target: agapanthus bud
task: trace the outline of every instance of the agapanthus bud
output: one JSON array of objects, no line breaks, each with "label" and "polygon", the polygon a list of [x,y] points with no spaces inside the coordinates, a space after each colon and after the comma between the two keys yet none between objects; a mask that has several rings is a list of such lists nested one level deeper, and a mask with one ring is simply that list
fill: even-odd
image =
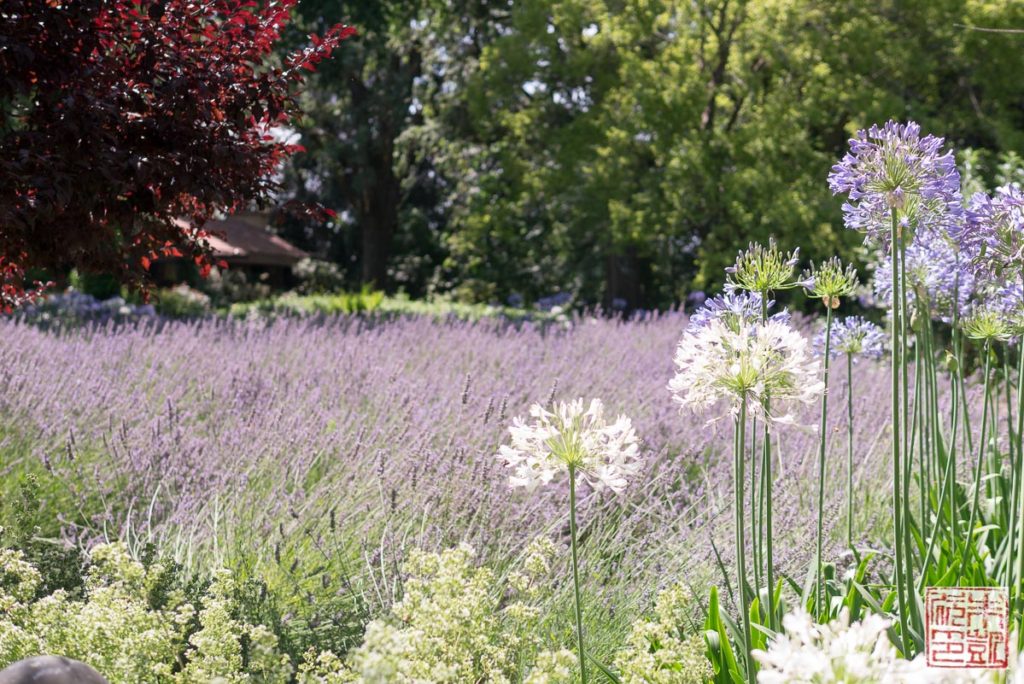
[{"label": "agapanthus bud", "polygon": [[794,275],[799,256],[799,248],[789,253],[784,253],[780,251],[774,238],[770,238],[767,247],[757,243],[750,243],[748,249],[739,253],[734,266],[726,269],[727,275],[726,287],[731,291],[740,289],[765,295],[775,291],[793,288],[797,286]]},{"label": "agapanthus bud", "polygon": [[986,307],[977,309],[969,314],[961,323],[962,330],[967,337],[974,340],[987,342],[996,341],[1004,341],[1010,338],[1010,328],[1003,316],[993,308]]},{"label": "agapanthus bud", "polygon": [[813,262],[810,269],[805,271],[802,277],[802,284],[809,296],[821,298],[826,307],[837,308],[839,298],[853,296],[859,284],[856,269],[851,265],[843,266],[842,261],[836,256],[815,267]]}]

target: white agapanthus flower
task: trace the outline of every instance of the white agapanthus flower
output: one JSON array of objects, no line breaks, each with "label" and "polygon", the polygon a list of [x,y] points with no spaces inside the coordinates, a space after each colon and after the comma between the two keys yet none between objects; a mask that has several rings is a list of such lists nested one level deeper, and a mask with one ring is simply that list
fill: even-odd
[{"label": "white agapanthus flower", "polygon": [[860,622],[850,625],[848,612],[844,610],[840,619],[826,625],[818,624],[802,609],[783,617],[784,632],[771,641],[767,651],[755,649],[751,654],[762,665],[757,677],[759,684],[778,684],[798,682],[864,684],[870,683],[878,684],[911,681],[911,668],[918,670],[917,664],[901,659],[885,633],[891,621],[877,615],[870,615]]},{"label": "white agapanthus flower", "polygon": [[675,355],[677,373],[668,385],[677,402],[695,411],[703,410],[724,399],[730,401],[734,414],[739,408],[741,400],[746,399],[748,410],[762,418],[775,422],[789,420],[788,416],[778,415],[762,416],[761,401],[766,395],[770,395],[773,408],[785,402],[813,403],[825,389],[820,377],[819,362],[811,357],[807,340],[787,322],[775,320],[732,328],[717,319],[702,327],[687,329],[680,342]]},{"label": "white agapanthus flower", "polygon": [[510,427],[511,445],[501,445],[498,455],[513,472],[509,479],[510,486],[532,488],[551,482],[559,473],[573,471],[596,490],[608,488],[618,493],[626,487],[629,479],[639,468],[639,444],[629,418],[620,415],[612,424],[605,421],[603,403],[595,398],[587,408],[581,398],[570,402],[558,402],[552,413],[536,403],[530,409],[531,423],[517,416]]},{"label": "white agapanthus flower", "polygon": [[[862,621],[851,624],[845,608],[838,619],[826,625],[815,623],[812,617],[801,609],[782,618],[784,631],[770,642],[767,651],[756,649],[751,653],[761,666],[757,679],[759,684],[956,684],[978,683],[997,684],[1003,673],[990,670],[961,670],[928,667],[923,653],[910,661],[902,658],[888,638],[887,631],[892,624],[891,620],[874,614],[865,617]],[[1005,681],[1021,684],[1024,678],[1016,663],[1011,663],[1011,671]]]}]

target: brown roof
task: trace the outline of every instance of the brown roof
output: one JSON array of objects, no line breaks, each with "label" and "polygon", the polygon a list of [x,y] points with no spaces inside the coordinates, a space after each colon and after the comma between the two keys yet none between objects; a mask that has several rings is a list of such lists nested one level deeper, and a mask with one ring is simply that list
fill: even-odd
[{"label": "brown roof", "polygon": [[280,237],[267,231],[265,218],[258,214],[241,214],[230,216],[222,220],[210,220],[203,227],[210,235],[208,240],[212,248],[214,257],[236,264],[291,266],[310,255]]}]

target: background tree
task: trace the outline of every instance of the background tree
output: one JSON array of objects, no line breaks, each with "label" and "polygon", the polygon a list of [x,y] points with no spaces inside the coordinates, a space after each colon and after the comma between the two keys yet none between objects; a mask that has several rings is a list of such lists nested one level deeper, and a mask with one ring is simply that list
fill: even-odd
[{"label": "background tree", "polygon": [[[313,69],[352,30],[339,24],[326,29],[311,45],[276,62],[273,48],[296,0],[283,0],[259,4],[237,0],[84,0],[67,4],[42,0],[5,0],[0,11],[0,255],[4,269],[4,305],[17,304],[24,294],[24,269],[39,268],[57,271],[72,268],[109,273],[128,283],[144,283],[150,261],[161,255],[188,256],[208,269],[208,245],[201,225],[213,214],[264,200],[277,188],[273,176],[282,159],[296,149],[279,141],[273,133],[294,114],[294,93],[304,70]],[[185,218],[189,226],[183,229],[174,219]]]},{"label": "background tree", "polygon": [[288,234],[312,250],[346,264],[352,285],[368,282],[421,294],[444,293],[475,301],[534,300],[562,291],[582,302],[637,306],[667,306],[695,288],[715,288],[722,268],[747,241],[775,234],[783,244],[803,244],[806,258],[819,258],[837,252],[855,258],[858,239],[841,229],[839,209],[823,179],[855,129],[890,117],[913,118],[957,144],[997,153],[1024,145],[1022,60],[1016,36],[966,30],[963,26],[1013,27],[1024,23],[1024,5],[976,0],[843,1],[826,4],[809,0],[486,0],[329,3],[307,0],[301,6],[306,30],[346,17],[369,28],[366,40],[343,46],[343,58],[323,69],[308,94],[311,114],[299,128],[309,150],[289,171],[295,195],[321,199],[340,212],[331,232],[308,225],[290,225]]}]

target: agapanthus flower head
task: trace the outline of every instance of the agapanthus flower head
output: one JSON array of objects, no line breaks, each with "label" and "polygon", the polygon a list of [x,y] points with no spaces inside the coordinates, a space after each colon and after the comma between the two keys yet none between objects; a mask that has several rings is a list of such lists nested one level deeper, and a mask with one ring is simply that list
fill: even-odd
[{"label": "agapanthus flower head", "polygon": [[[951,322],[954,308],[963,312],[975,291],[976,278],[968,256],[960,252],[957,244],[948,236],[943,233],[922,228],[917,233],[913,242],[907,246],[905,258],[907,302],[908,311],[914,311],[921,297],[929,317],[938,319],[947,323]],[[889,258],[881,258],[877,265],[874,281],[875,294],[879,301],[887,307],[892,306],[892,268]]]},{"label": "agapanthus flower head", "polygon": [[960,178],[952,152],[941,152],[943,139],[932,135],[920,136],[920,126],[913,122],[902,124],[891,120],[882,127],[875,125],[868,129],[859,131],[850,142],[850,151],[831,170],[828,181],[833,194],[847,193],[849,200],[842,207],[846,226],[866,234],[866,240],[881,247],[889,244],[892,213],[905,220],[904,227],[914,229],[923,226],[943,228],[956,238],[962,228],[964,212],[960,187]]},{"label": "agapanthus flower head", "polygon": [[1016,184],[1008,184],[996,189],[992,196],[982,192],[972,196],[968,206],[968,227],[964,234],[963,242],[974,248],[974,264],[979,274],[987,280],[1006,279],[1020,281],[1024,274],[1024,192]]},{"label": "agapanthus flower head", "polygon": [[1010,338],[1012,332],[1009,324],[1000,311],[993,306],[981,306],[976,308],[965,317],[961,323],[962,330],[969,339],[988,342],[997,341],[1005,341]]},{"label": "agapanthus flower head", "polygon": [[[875,324],[859,316],[850,316],[833,322],[830,344],[830,356],[835,358],[849,354],[853,356],[855,362],[858,357],[880,358],[883,354],[886,336],[883,330]],[[823,330],[815,335],[814,344],[816,353],[824,354],[824,345],[825,331]]]},{"label": "agapanthus flower head", "polygon": [[811,268],[805,271],[802,277],[803,285],[809,296],[819,298],[829,308],[837,308],[842,297],[848,297],[854,294],[859,284],[856,269],[851,265],[843,266],[842,261],[836,256],[821,263],[817,267],[812,263]]},{"label": "agapanthus flower head", "polygon": [[848,610],[844,608],[839,619],[827,624],[818,624],[803,610],[788,614],[783,619],[783,631],[769,642],[767,650],[756,649],[751,653],[761,666],[757,681],[761,684],[780,684],[792,682],[844,682],[848,684],[894,684],[898,682],[919,681],[923,662],[907,661],[901,658],[887,636],[891,621],[876,614],[867,615],[861,622],[850,623]]},{"label": "agapanthus flower head", "polygon": [[668,384],[676,402],[694,411],[701,411],[723,400],[729,402],[734,415],[744,400],[751,412],[770,422],[786,421],[790,416],[763,414],[762,399],[770,394],[773,407],[783,406],[788,402],[812,403],[824,389],[820,377],[819,362],[811,357],[807,341],[787,322],[770,320],[766,323],[754,323],[738,329],[731,328],[720,320],[711,320],[707,325],[685,331],[675,353],[676,374]]},{"label": "agapanthus flower head", "polygon": [[[703,306],[693,313],[689,318],[688,329],[693,330],[706,326],[713,320],[721,321],[728,327],[735,330],[746,328],[762,319],[762,299],[760,293],[728,292],[705,301]],[[785,322],[789,322],[790,316],[787,310],[768,315],[770,319]],[[775,306],[775,301],[768,301],[765,310],[770,311]]]},{"label": "agapanthus flower head", "polygon": [[620,415],[613,423],[606,421],[602,402],[594,398],[587,406],[581,398],[570,402],[557,402],[550,412],[538,403],[530,407],[531,423],[517,416],[510,427],[511,445],[501,445],[498,455],[513,472],[509,479],[510,486],[533,488],[550,482],[561,473],[571,471],[598,491],[606,487],[618,493],[626,487],[629,479],[641,466],[639,444],[629,418]]},{"label": "agapanthus flower head", "polygon": [[735,264],[726,269],[727,276],[726,287],[727,291],[744,290],[765,295],[772,292],[796,287],[798,284],[794,276],[799,257],[799,248],[787,253],[780,251],[774,238],[770,238],[767,247],[760,244],[751,242],[747,250],[739,252]]},{"label": "agapanthus flower head", "polygon": [[1000,287],[991,295],[989,305],[999,313],[1007,324],[1014,335],[1020,335],[1024,330],[1024,286],[1017,282]]}]

